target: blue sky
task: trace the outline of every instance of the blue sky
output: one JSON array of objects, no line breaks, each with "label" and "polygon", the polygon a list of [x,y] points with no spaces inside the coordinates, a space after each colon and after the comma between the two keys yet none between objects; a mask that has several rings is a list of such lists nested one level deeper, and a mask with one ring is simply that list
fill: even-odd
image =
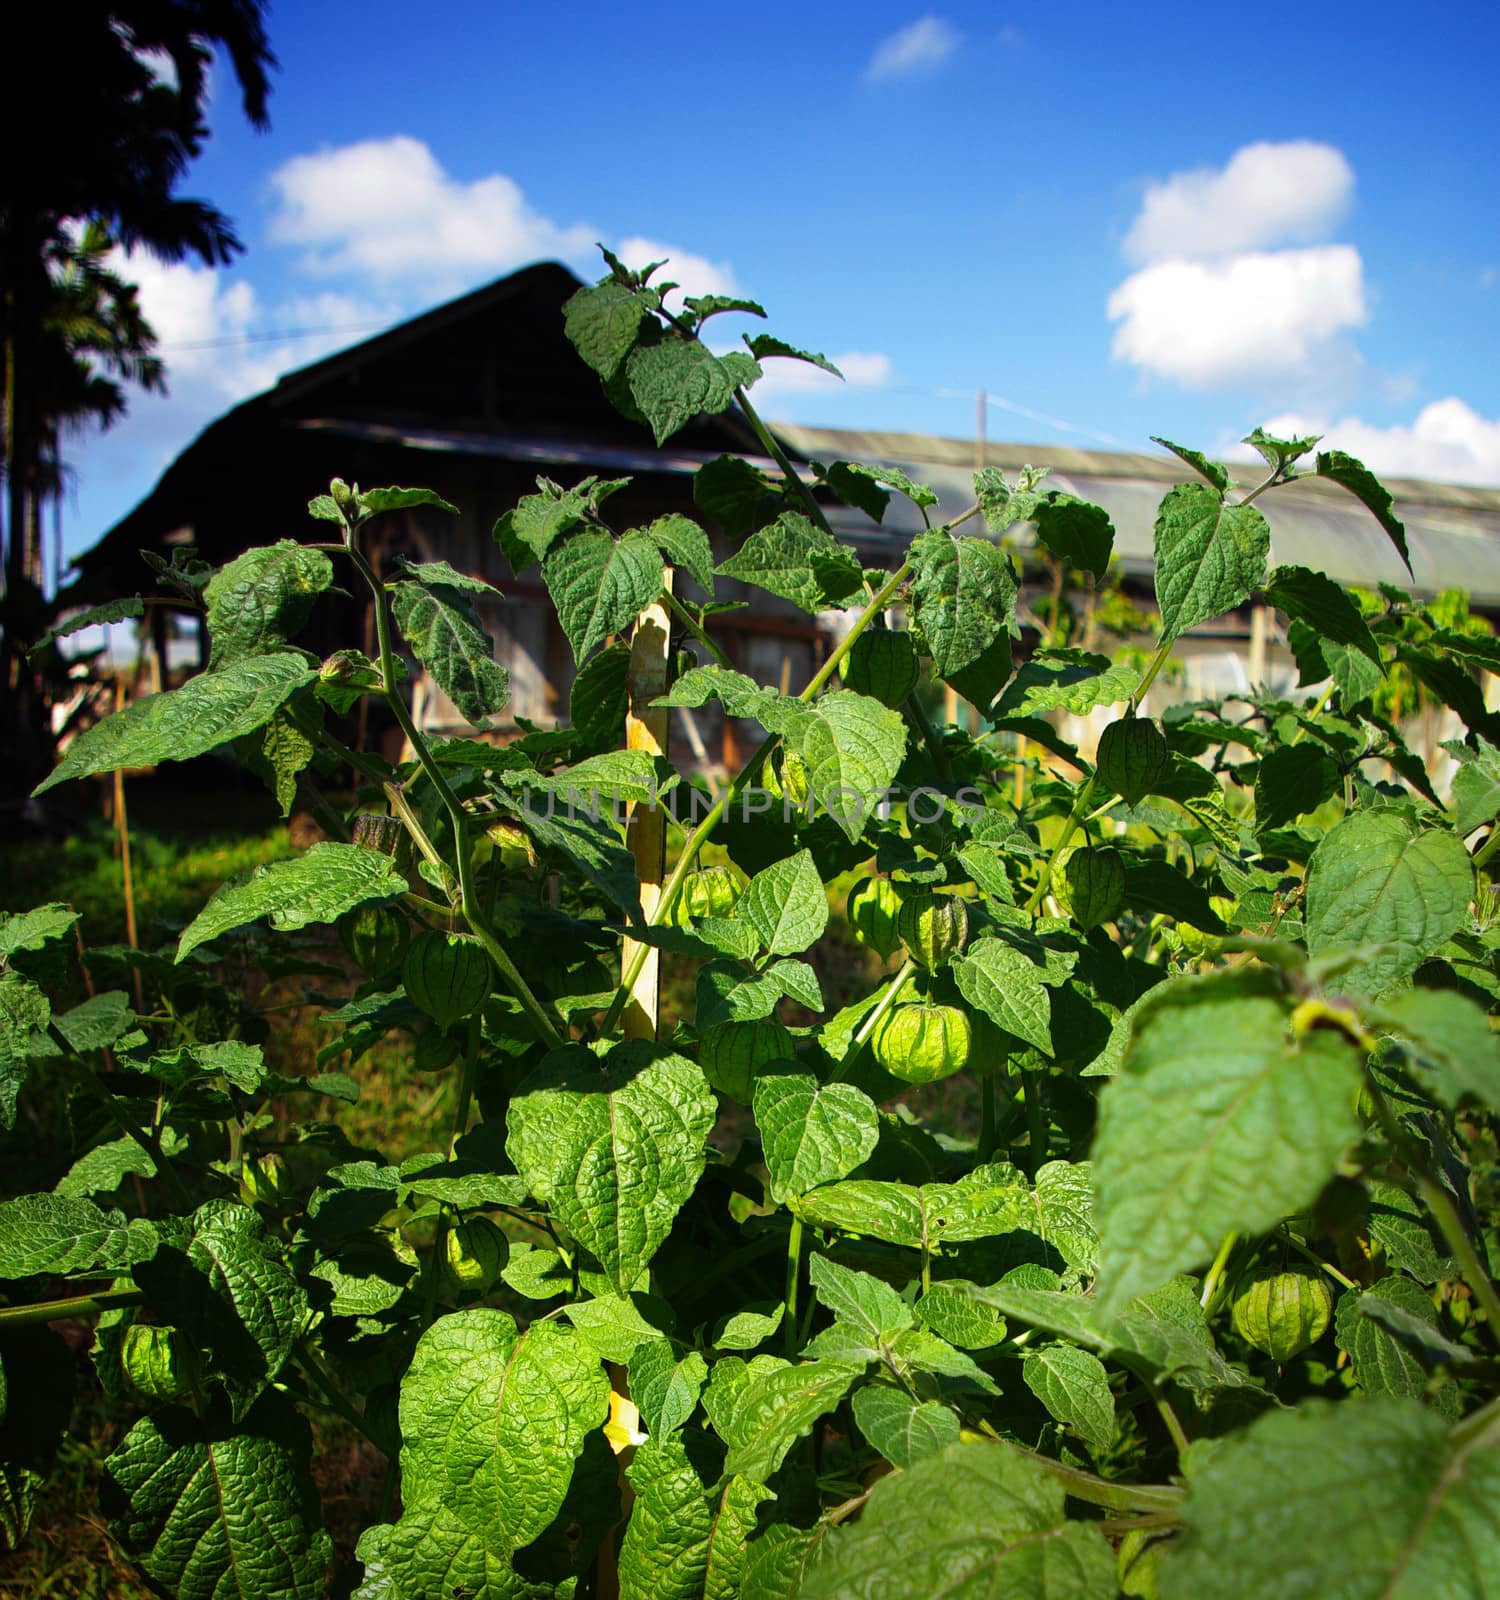
[{"label": "blue sky", "polygon": [[278,72],[268,135],[250,130],[221,71],[211,146],[187,185],[234,216],[248,249],[231,270],[132,262],[172,377],[168,399],[136,399],[130,419],[107,436],[73,443],[76,492],[63,512],[68,549],[83,548],[127,511],[203,424],[275,378],[384,325],[543,256],[593,276],[596,238],[630,254],[667,253],[690,289],[733,288],[765,304],[771,331],[839,359],[851,382],[810,387],[783,364],[758,397],[767,416],[828,425],[970,434],[978,390],[987,392],[991,439],[1146,447],[1153,432],[1222,451],[1258,422],[1318,429],[1383,471],[1500,485],[1500,241],[1493,86],[1500,18],[1484,6],[1325,5],[1296,13],[1158,6],[835,3],[708,5],[283,4],[269,14]]}]

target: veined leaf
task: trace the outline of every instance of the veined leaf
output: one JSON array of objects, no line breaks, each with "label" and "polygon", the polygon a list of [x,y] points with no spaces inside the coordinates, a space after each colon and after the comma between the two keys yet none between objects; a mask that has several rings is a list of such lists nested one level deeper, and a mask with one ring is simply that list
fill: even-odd
[{"label": "veined leaf", "polygon": [[547,1530],[565,1502],[577,1460],[588,1437],[607,1416],[609,1384],[596,1355],[577,1334],[553,1322],[536,1322],[523,1334],[503,1312],[479,1307],[443,1316],[424,1333],[400,1387],[402,1514],[385,1544],[385,1559],[397,1595],[524,1595],[528,1590],[510,1576],[511,1556]]},{"label": "veined leaf", "polygon": [[1039,968],[1023,953],[1002,938],[985,938],[973,945],[965,955],[953,963],[953,975],[964,998],[1005,1030],[1051,1056],[1053,1049],[1050,1027],[1050,1005]]},{"label": "veined leaf", "polygon": [[1115,531],[1107,512],[1101,507],[1069,494],[1054,491],[1043,497],[1032,510],[1031,517],[1037,531],[1037,543],[1058,560],[1101,577],[1106,573],[1114,545]]},{"label": "veined leaf", "polygon": [[1195,449],[1180,445],[1162,437],[1152,435],[1152,440],[1177,456],[1208,480],[1216,490],[1222,493],[1229,488],[1229,475],[1226,468]]},{"label": "veined leaf", "polygon": [[1210,1261],[1227,1233],[1259,1234],[1315,1198],[1360,1130],[1353,1110],[1359,1063],[1344,1035],[1320,1029],[1295,1039],[1275,977],[1263,971],[1170,981],[1155,990],[1134,1014],[1132,1037],[1120,1072],[1102,1091],[1093,1155],[1101,1268],[1098,1298],[1102,1310],[1121,1310],[1140,1293],[1157,1288],[1175,1273]]},{"label": "veined leaf", "polygon": [[1401,1036],[1422,1069],[1423,1082],[1430,1082],[1437,1098],[1453,1110],[1468,1097],[1490,1110],[1500,1108],[1500,1040],[1484,1011],[1466,996],[1450,991],[1415,988],[1392,995],[1375,1014],[1375,1019]]},{"label": "veined leaf", "polygon": [[1112,664],[1107,657],[1078,649],[1038,649],[1009,683],[995,707],[995,716],[1029,717],[1060,708],[1081,716],[1099,705],[1112,705],[1129,697],[1140,674],[1126,663]]},{"label": "veined leaf", "polygon": [[43,1273],[122,1272],[151,1258],[158,1246],[157,1230],[146,1218],[127,1219],[118,1212],[107,1213],[86,1199],[44,1192],[25,1194],[0,1203],[0,1279],[16,1279]]},{"label": "veined leaf", "polygon": [[596,287],[579,289],[565,304],[565,331],[581,358],[606,382],[613,379],[635,344],[641,324],[647,313],[643,300],[624,285],[607,280]]},{"label": "veined leaf", "polygon": [[618,540],[603,530],[585,529],[574,532],[550,550],[543,562],[542,574],[577,663],[582,664],[593,648],[611,634],[623,631],[661,593],[665,569],[658,546],[646,530],[632,530]]},{"label": "veined leaf", "polygon": [[894,1384],[869,1384],[855,1392],[852,1405],[855,1421],[869,1443],[894,1466],[903,1469],[960,1441],[960,1424],[957,1414],[948,1407],[934,1401],[918,1402]]},{"label": "veined leaf", "polygon": [[906,726],[900,714],[870,697],[847,689],[822,694],[810,707],[800,705],[784,719],[788,741],[805,762],[810,791],[851,841],[857,841],[877,803],[891,790],[906,750]]},{"label": "veined leaf", "polygon": [[395,510],[429,507],[453,515],[458,515],[458,508],[430,489],[417,487],[376,487],[363,492],[357,498],[361,512],[368,516]]},{"label": "veined leaf", "polygon": [[333,1550],[322,1527],[318,1494],[310,1473],[311,1439],[306,1423],[284,1396],[272,1392],[237,1424],[216,1416],[203,1420],[178,1407],[140,1418],[106,1463],[106,1472],[124,1502],[112,1521],[115,1535],[161,1592],[192,1600],[320,1600]]},{"label": "veined leaf", "polygon": [[54,771],[33,790],[37,795],[64,781],[133,766],[149,766],[170,760],[188,760],[260,728],[293,693],[315,677],[315,669],[301,656],[287,651],[241,658],[216,671],[200,674],[178,689],[137,700],[74,738]]},{"label": "veined leaf", "polygon": [[534,1194],[599,1261],[617,1290],[627,1294],[663,1240],[705,1167],[705,1142],[717,1115],[717,1102],[700,1068],[683,1057],[653,1050],[636,1042],[617,1046],[602,1065],[589,1051],[574,1045],[552,1053],[523,1083],[511,1105],[507,1151]]},{"label": "veined leaf", "polygon": [[1473,891],[1475,873],[1461,841],[1448,831],[1421,828],[1394,811],[1365,811],[1346,817],[1324,836],[1311,856],[1307,875],[1306,920],[1308,951],[1315,959],[1355,946],[1384,945],[1333,979],[1337,988],[1376,996],[1413,972],[1424,957],[1438,949],[1463,923]]},{"label": "veined leaf", "polygon": [[652,428],[656,443],[660,444],[700,414],[715,415],[727,409],[733,401],[735,388],[755,382],[760,370],[749,355],[717,357],[696,340],[668,336],[655,345],[640,345],[630,354],[625,369],[630,395]]},{"label": "veined leaf", "polygon": [[1382,664],[1379,649],[1366,621],[1347,592],[1323,573],[1296,566],[1282,566],[1273,570],[1265,587],[1265,598],[1293,619],[1306,623],[1326,642],[1356,648],[1378,667]]},{"label": "veined leaf", "polygon": [[1209,1592],[1230,1572],[1243,1600],[1313,1600],[1338,1593],[1342,1600],[1488,1600],[1500,1560],[1500,1529],[1493,1510],[1500,1497],[1500,1448],[1483,1438],[1466,1448],[1451,1446],[1445,1421],[1416,1401],[1373,1398],[1356,1403],[1305,1402],[1293,1410],[1272,1410],[1228,1439],[1191,1476],[1182,1515],[1187,1532],[1162,1569],[1164,1600],[1185,1600]]},{"label": "veined leaf", "polygon": [[1318,452],[1316,459],[1316,473],[1341,485],[1363,503],[1381,525],[1400,556],[1409,574],[1412,570],[1403,522],[1394,515],[1392,496],[1367,468],[1355,458],[1341,451]]},{"label": "veined leaf", "polygon": [[754,1114],[761,1136],[772,1196],[778,1203],[844,1177],[870,1155],[879,1139],[879,1118],[872,1100],[851,1084],[820,1084],[811,1075],[787,1074],[759,1078],[754,1087]]},{"label": "veined leaf", "polygon": [[359,904],[392,898],[407,892],[407,882],[397,871],[393,859],[370,849],[322,840],[300,857],[262,864],[244,882],[220,888],[181,936],[175,960],[179,963],[194,949],[228,931],[265,916],[275,928],[288,932],[316,922],[330,923]]},{"label": "veined leaf", "polygon": [[852,554],[800,512],[786,511],[771,525],[752,532],[738,551],[716,569],[720,575],[746,582],[786,599],[810,614],[842,603],[862,585],[862,570]]},{"label": "veined leaf", "polygon": [[682,1427],[692,1415],[708,1371],[704,1357],[694,1349],[679,1357],[670,1339],[658,1338],[645,1341],[637,1347],[629,1362],[630,1393],[650,1436],[657,1437],[671,1433]]},{"label": "veined leaf", "polygon": [[711,599],[713,594],[714,563],[712,549],[707,533],[697,522],[679,513],[672,513],[657,519],[644,531],[656,544],[668,561],[685,571]]},{"label": "veined leaf", "polygon": [[1160,504],[1155,529],[1155,587],[1162,620],[1161,643],[1166,644],[1201,623],[1237,608],[1263,581],[1271,534],[1264,518],[1254,506],[1227,506],[1217,492],[1203,484],[1183,484],[1171,489]]},{"label": "veined leaf", "polygon": [[1115,1430],[1115,1404],[1104,1365],[1091,1351],[1067,1344],[1051,1344],[1027,1354],[1023,1363],[1023,1380],[1057,1422],[1081,1436],[1095,1450],[1107,1450],[1113,1442]]},{"label": "veined leaf", "polygon": [[822,881],[809,851],[805,849],[755,874],[735,908],[735,918],[747,920],[757,933],[764,948],[772,955],[799,954],[820,939],[828,923],[828,904]]},{"label": "veined leaf", "polygon": [[835,1316],[837,1326],[847,1328],[869,1354],[864,1359],[881,1359],[883,1350],[914,1325],[915,1317],[911,1308],[891,1286],[870,1274],[846,1268],[827,1257],[814,1254],[808,1264],[809,1279],[819,1299]]},{"label": "veined leaf", "polygon": [[57,901],[21,913],[0,915],[0,959],[7,960],[16,953],[41,950],[48,944],[67,935],[78,921],[81,913]]},{"label": "veined leaf", "polygon": [[263,655],[280,649],[304,626],[316,597],[332,583],[332,564],[326,554],[291,541],[282,541],[275,545],[248,550],[215,574],[204,591],[211,644],[210,669],[220,668],[248,656]]},{"label": "veined leaf", "polygon": [[[911,589],[913,620],[927,642],[938,676],[951,681],[979,667],[995,646],[1006,646],[1013,630],[1017,585],[1009,558],[990,540],[978,537],[955,538],[938,530],[914,538],[909,557],[915,571]],[[998,672],[987,701],[976,692],[975,703],[988,704],[1009,673],[1007,660],[1005,672]]]},{"label": "veined leaf", "polygon": [[1065,1520],[1063,1485],[1042,1467],[1003,1444],[954,1444],[877,1483],[857,1523],[834,1528],[814,1555],[792,1600],[933,1600],[939,1596],[1023,1596],[1037,1600],[1112,1600],[1117,1592],[1114,1553],[1096,1526]]},{"label": "veined leaf", "polygon": [[34,659],[57,640],[72,636],[88,628],[107,625],[144,616],[145,606],[140,596],[106,602],[75,614],[51,628],[26,651],[28,660]]},{"label": "veined leaf", "polygon": [[481,726],[502,709],[509,698],[508,671],[494,660],[494,644],[480,624],[463,589],[449,582],[421,582],[409,579],[396,583],[391,603],[396,621],[415,654],[461,714],[474,726]]},{"label": "veined leaf", "polygon": [[791,1210],[821,1227],[832,1228],[910,1248],[933,1252],[942,1244],[992,1237],[1029,1226],[1033,1203],[1021,1176],[1016,1173],[1014,1185],[1009,1188],[974,1182],[934,1183],[921,1186],[857,1178],[828,1184],[792,1201]]},{"label": "veined leaf", "polygon": [[834,1408],[865,1369],[862,1363],[832,1360],[815,1360],[778,1368],[750,1378],[739,1391],[727,1421],[725,1436],[730,1449],[724,1470],[758,1483],[764,1483],[779,1467],[795,1441],[809,1432],[817,1418]]}]

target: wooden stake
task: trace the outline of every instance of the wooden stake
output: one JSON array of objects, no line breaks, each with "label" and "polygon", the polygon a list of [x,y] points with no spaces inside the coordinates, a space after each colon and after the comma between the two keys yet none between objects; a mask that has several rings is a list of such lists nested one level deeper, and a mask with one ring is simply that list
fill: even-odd
[{"label": "wooden stake", "polygon": [[[626,735],[627,748],[665,757],[667,750],[671,711],[652,707],[649,702],[666,693],[669,658],[670,620],[666,605],[660,598],[639,615],[632,638]],[[641,884],[642,913],[648,921],[656,909],[664,879],[667,812],[661,806],[632,805],[628,823],[630,846]],[[623,1014],[623,1031],[628,1038],[656,1039],[659,1016],[659,951],[649,947]],[[622,943],[622,971],[629,970],[639,945],[628,937]],[[673,581],[672,568],[665,569],[664,592],[671,593]]]},{"label": "wooden stake", "polygon": [[[127,946],[133,950],[138,948],[134,893],[123,771],[117,768],[113,776],[115,822],[121,855]],[[142,974],[138,966],[132,969],[134,999],[137,1012],[144,1011]],[[115,711],[119,712],[125,704],[124,684],[116,680]]]}]

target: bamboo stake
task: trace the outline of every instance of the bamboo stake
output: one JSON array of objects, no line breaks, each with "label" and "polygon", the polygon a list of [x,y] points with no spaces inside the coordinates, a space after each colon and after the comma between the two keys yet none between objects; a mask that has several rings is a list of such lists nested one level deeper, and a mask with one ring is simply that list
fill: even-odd
[{"label": "bamboo stake", "polygon": [[[133,950],[138,948],[137,927],[123,770],[116,768],[113,777],[115,822],[121,855],[127,946]],[[137,1012],[144,1012],[143,983],[139,966],[132,968],[134,1001]],[[116,680],[115,713],[119,713],[125,702],[124,684]]]},{"label": "bamboo stake", "polygon": [[[666,756],[671,711],[652,707],[649,702],[667,692],[669,658],[670,618],[665,598],[660,598],[639,614],[632,639],[626,731],[627,748]],[[641,887],[642,913],[649,924],[660,898],[665,874],[665,850],[668,815],[664,807],[632,804],[628,822],[630,845]],[[649,947],[630,991],[623,1017],[624,1034],[631,1038],[656,1039],[658,1026],[660,951]],[[629,937],[622,942],[622,972],[628,972],[642,947]],[[673,581],[672,568],[666,568],[663,594],[670,594]]]}]

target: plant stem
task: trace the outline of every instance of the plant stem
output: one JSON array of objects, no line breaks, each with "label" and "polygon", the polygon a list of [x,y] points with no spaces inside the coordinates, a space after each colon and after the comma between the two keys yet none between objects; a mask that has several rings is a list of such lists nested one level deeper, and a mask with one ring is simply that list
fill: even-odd
[{"label": "plant stem", "polygon": [[794,1214],[791,1219],[788,1241],[783,1320],[783,1331],[787,1356],[792,1359],[796,1355],[798,1335],[797,1314],[803,1235],[802,1219]]},{"label": "plant stem", "polygon": [[690,634],[702,644],[719,664],[729,670],[735,670],[732,662],[721,646],[711,638],[703,625],[695,619],[681,601],[669,590],[664,590],[662,596],[673,615],[680,621]]},{"label": "plant stem", "polygon": [[295,1350],[296,1360],[314,1380],[333,1410],[358,1430],[361,1435],[385,1455],[385,1448],[370,1430],[362,1415],[340,1389],[336,1380],[326,1366],[305,1341],[298,1341]]},{"label": "plant stem", "polygon": [[1217,1254],[1205,1279],[1200,1299],[1200,1305],[1207,1310],[1213,1300],[1219,1285],[1219,1281],[1238,1237],[1236,1233],[1230,1232],[1225,1238]]},{"label": "plant stem", "polygon": [[1172,1439],[1180,1460],[1189,1449],[1189,1441],[1171,1404],[1161,1392],[1153,1389],[1152,1397],[1158,1411]]},{"label": "plant stem", "polygon": [[1045,1456],[1019,1447],[1010,1446],[1061,1481],[1069,1496],[1087,1503],[1113,1509],[1175,1515],[1185,1492],[1174,1486],[1132,1485],[1108,1481]]},{"label": "plant stem", "polygon": [[896,973],[879,1001],[859,1027],[843,1059],[829,1076],[829,1083],[838,1082],[845,1078],[859,1060],[871,1038],[883,1019],[895,1005],[901,993],[916,969],[913,960],[908,956]]},{"label": "plant stem", "polygon": [[482,1032],[482,1018],[477,1011],[469,1017],[467,1042],[448,1146],[448,1159],[453,1160],[458,1142],[467,1129]]},{"label": "plant stem", "polygon": [[1034,1179],[1037,1171],[1045,1163],[1048,1151],[1048,1132],[1035,1072],[1023,1070],[1021,1075],[1030,1146],[1030,1176]]},{"label": "plant stem", "polygon": [[140,1304],[145,1300],[145,1293],[136,1287],[97,1291],[93,1293],[26,1305],[0,1308],[0,1330],[65,1319],[89,1317],[116,1308]]},{"label": "plant stem", "polygon": [[1129,702],[1130,713],[1134,714],[1169,656],[1175,641],[1168,640],[1159,643],[1136,685]]},{"label": "plant stem", "polygon": [[980,1165],[989,1162],[994,1154],[996,1142],[996,1096],[995,1079],[996,1073],[1004,1069],[1004,1057],[993,1070],[980,1075],[981,1112],[976,1154]]},{"label": "plant stem", "polygon": [[760,417],[743,388],[736,388],[735,395],[737,403],[762,445],[786,478],[794,487],[814,523],[827,533],[832,534],[826,515],[814,496],[809,486],[795,469],[782,447]]},{"label": "plant stem", "polygon": [[1475,852],[1472,858],[1472,866],[1476,871],[1486,865],[1500,847],[1500,824],[1496,824],[1488,836]]}]

